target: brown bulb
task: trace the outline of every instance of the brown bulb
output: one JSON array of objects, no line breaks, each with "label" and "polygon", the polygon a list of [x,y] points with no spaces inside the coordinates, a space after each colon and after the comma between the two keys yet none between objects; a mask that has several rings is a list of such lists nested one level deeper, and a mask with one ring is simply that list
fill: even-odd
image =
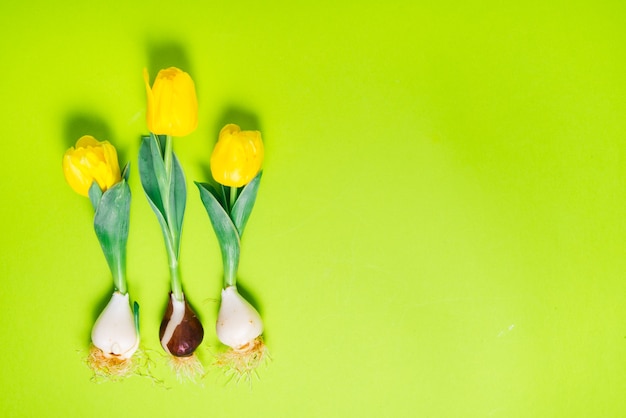
[{"label": "brown bulb", "polygon": [[204,334],[203,328],[197,316],[185,299],[182,301],[177,301],[171,292],[169,302],[164,316],[160,326],[160,341],[165,351],[176,357],[190,357],[196,349],[202,342]]}]

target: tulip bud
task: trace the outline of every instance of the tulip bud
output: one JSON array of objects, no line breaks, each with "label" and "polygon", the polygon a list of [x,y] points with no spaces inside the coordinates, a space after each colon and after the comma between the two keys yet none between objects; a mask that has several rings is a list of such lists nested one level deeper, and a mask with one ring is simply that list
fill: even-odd
[{"label": "tulip bud", "polygon": [[213,177],[217,182],[226,186],[237,187],[242,187],[251,181],[260,171],[264,156],[264,148],[260,131],[241,131],[240,127],[234,124],[228,124],[220,131],[219,138],[212,153],[210,161],[210,166]]},{"label": "tulip bud", "polygon": [[235,349],[240,349],[252,342],[263,333],[263,323],[259,314],[255,308],[239,294],[235,286],[229,286],[222,290],[222,298],[217,321],[216,328],[218,339],[224,344]]},{"label": "tulip bud", "polygon": [[144,77],[147,95],[147,105],[146,120],[148,128],[152,133],[159,135],[184,136],[189,134],[197,128],[197,101],[194,83],[189,74],[175,67],[159,71],[152,87],[150,87],[148,70],[144,68]]},{"label": "tulip bud", "polygon": [[95,181],[103,192],[107,190],[120,181],[121,177],[116,150],[108,141],[98,141],[94,137],[86,135],[80,138],[77,142],[75,146],[67,150],[63,158],[63,169],[66,181],[78,193],[87,197],[92,184]]},{"label": "tulip bud", "polygon": [[103,355],[107,358],[130,359],[138,347],[140,339],[136,327],[134,317],[129,304],[129,297],[128,293],[123,295],[116,291],[107,305],[96,321],[93,328],[91,337],[94,345],[102,351]]}]

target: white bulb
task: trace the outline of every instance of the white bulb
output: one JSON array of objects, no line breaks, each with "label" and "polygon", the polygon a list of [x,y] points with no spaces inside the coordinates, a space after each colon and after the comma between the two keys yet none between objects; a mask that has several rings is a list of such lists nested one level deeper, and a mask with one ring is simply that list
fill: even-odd
[{"label": "white bulb", "polygon": [[242,347],[256,339],[263,331],[263,324],[260,316],[256,309],[239,294],[235,286],[230,286],[222,290],[222,298],[216,326],[216,330],[218,338],[222,343],[233,348],[237,349]]},{"label": "white bulb", "polygon": [[137,349],[139,345],[139,336],[136,329],[133,312],[131,311],[128,293],[124,295],[116,291],[107,305],[96,321],[93,328],[91,337],[94,345],[101,350],[106,357],[114,357],[122,359],[129,359]]}]

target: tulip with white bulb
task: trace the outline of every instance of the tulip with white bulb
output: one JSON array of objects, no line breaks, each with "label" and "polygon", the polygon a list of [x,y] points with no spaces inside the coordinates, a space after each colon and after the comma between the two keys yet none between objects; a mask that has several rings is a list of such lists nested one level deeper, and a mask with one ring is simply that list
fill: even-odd
[{"label": "tulip with white bulb", "polygon": [[89,198],[95,211],[94,220],[94,229],[113,277],[114,289],[111,299],[94,324],[91,335],[92,345],[87,361],[95,376],[114,379],[131,375],[136,372],[138,365],[136,353],[139,346],[138,305],[135,301],[131,310],[126,279],[126,245],[128,236],[131,193],[128,184],[128,166],[120,172],[115,148],[105,140],[101,142],[90,136],[84,136],[64,154],[63,169],[68,184],[78,193]]},{"label": "tulip with white bulb", "polygon": [[267,356],[267,350],[262,338],[263,322],[258,312],[237,290],[237,275],[240,253],[241,237],[255,202],[262,173],[261,168],[264,152],[260,131],[241,131],[238,125],[230,124],[221,129],[217,143],[211,157],[211,173],[217,185],[206,183],[197,183],[202,201],[208,214],[220,246],[224,270],[223,289],[221,293],[221,302],[216,327],[218,339],[230,349],[218,355],[217,364],[240,377],[249,377]]}]

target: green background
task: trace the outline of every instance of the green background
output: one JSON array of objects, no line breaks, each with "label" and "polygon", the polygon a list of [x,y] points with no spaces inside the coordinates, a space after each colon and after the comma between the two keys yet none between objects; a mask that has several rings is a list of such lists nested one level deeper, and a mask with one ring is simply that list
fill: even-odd
[{"label": "green background", "polygon": [[[338,2],[112,2],[4,2],[0,9],[0,122],[3,147],[0,155],[1,237],[0,416],[74,416],[227,417],[238,416],[617,417],[626,415],[626,226],[623,215],[626,202],[626,8],[621,1],[499,2]],[[160,355],[158,328],[170,288],[162,234],[141,189],[136,163],[141,134],[147,133],[142,69],[173,65],[185,68],[196,81],[200,119],[198,130],[173,145],[186,171],[189,195],[183,234],[181,263],[185,289],[207,329],[200,356],[207,366],[218,346],[214,330],[222,272],[218,245],[192,180],[207,180],[209,155],[221,126],[227,121],[262,130],[266,146],[265,172],[243,242],[239,281],[263,315],[272,361],[251,385],[229,383],[213,368],[199,385],[176,382]],[[93,384],[83,360],[92,324],[111,291],[112,282],[93,230],[91,205],[66,185],[61,168],[62,153],[84,133],[111,141],[131,167],[132,202],[128,268],[131,297],[141,304],[142,345],[152,352],[162,386],[137,376],[120,383]]]}]

